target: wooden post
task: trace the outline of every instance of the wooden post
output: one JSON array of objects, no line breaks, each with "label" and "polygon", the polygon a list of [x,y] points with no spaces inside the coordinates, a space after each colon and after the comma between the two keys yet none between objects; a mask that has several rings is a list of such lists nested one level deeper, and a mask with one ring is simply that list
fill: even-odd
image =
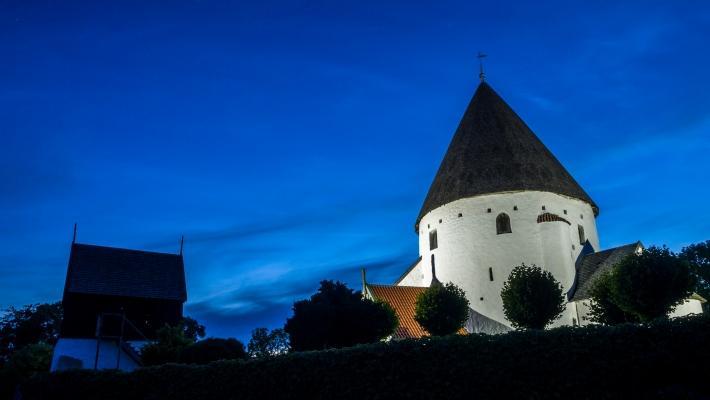
[{"label": "wooden post", "polygon": [[102,314],[99,314],[97,319],[96,334],[96,342],[97,340],[95,359],[94,370],[98,369],[99,356],[101,337],[101,336]]},{"label": "wooden post", "polygon": [[121,323],[120,334],[118,342],[117,358],[116,369],[120,369],[120,355],[121,357],[123,339],[125,323],[126,318],[125,317],[125,312],[122,312],[121,317],[122,318]]}]

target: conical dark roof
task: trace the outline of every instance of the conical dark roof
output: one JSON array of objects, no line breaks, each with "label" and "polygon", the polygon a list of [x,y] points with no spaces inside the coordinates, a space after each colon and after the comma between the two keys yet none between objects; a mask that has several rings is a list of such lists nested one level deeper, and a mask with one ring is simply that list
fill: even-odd
[{"label": "conical dark roof", "polygon": [[417,229],[420,220],[428,212],[447,203],[460,199],[478,195],[509,191],[530,190],[551,192],[579,199],[589,203],[597,215],[599,209],[594,202],[556,158],[521,119],[487,83],[482,82],[478,87],[461,120],[427,195],[415,225]]}]

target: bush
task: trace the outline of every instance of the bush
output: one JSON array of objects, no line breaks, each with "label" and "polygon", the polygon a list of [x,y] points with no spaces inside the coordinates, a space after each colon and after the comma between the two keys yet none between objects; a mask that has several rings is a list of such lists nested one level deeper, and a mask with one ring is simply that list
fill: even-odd
[{"label": "bush", "polygon": [[609,284],[610,295],[615,305],[625,312],[636,316],[642,321],[649,321],[656,318],[665,318],[672,309],[690,296],[696,285],[696,280],[687,261],[677,256],[665,247],[660,248],[654,246],[645,250],[639,255],[632,254],[624,258],[613,268]]},{"label": "bush", "polygon": [[194,343],[184,348],[181,353],[180,358],[180,362],[191,364],[207,364],[214,361],[223,360],[233,360],[246,358],[246,353],[243,343],[233,338],[224,339],[218,338],[208,338]]},{"label": "bush", "polygon": [[430,335],[440,336],[453,334],[462,328],[468,316],[469,304],[464,291],[452,283],[442,284],[437,282],[428,288],[417,297],[415,309],[415,319]]},{"label": "bush", "polygon": [[291,348],[296,351],[312,350],[347,347],[359,344],[376,342],[392,334],[396,329],[398,322],[395,312],[387,303],[369,300],[340,282],[322,281],[319,290],[309,299],[295,302],[293,306],[293,316],[288,319],[284,328],[290,339]]},{"label": "bush", "polygon": [[159,365],[167,363],[176,363],[180,361],[181,354],[183,350],[194,342],[191,338],[186,338],[184,328],[181,326],[172,327],[167,325],[157,330],[157,341],[147,345],[141,349],[141,357],[143,365],[148,366]]},{"label": "bush", "polygon": [[4,366],[0,368],[0,399],[11,398],[15,391],[16,386],[25,381],[37,373],[49,371],[51,363],[53,347],[46,343],[40,342],[35,344],[26,345],[18,350],[14,351],[10,359]]},{"label": "bush", "polygon": [[40,343],[54,344],[58,337],[63,314],[62,302],[33,304],[19,308],[11,307],[1,312],[0,323],[0,367],[11,357],[13,351],[20,349],[25,346]]},{"label": "bush", "polygon": [[[689,263],[696,277],[697,282],[695,290],[698,294],[706,299],[710,300],[710,240],[694,244],[683,248],[679,255],[683,259]],[[710,312],[709,305],[709,301],[703,304],[704,312]]]},{"label": "bush", "polygon": [[532,399],[609,399],[710,398],[709,368],[707,361],[710,357],[710,316],[693,316],[641,325],[562,327],[545,331],[531,330],[492,336],[479,334],[447,336],[364,345],[346,349],[293,353],[271,358],[216,362],[206,366],[172,365],[140,369],[131,373],[78,370],[36,376],[23,388],[24,400],[71,398],[92,400],[159,399],[183,400],[208,399],[337,399],[348,400],[404,398],[429,400],[474,398],[479,399],[517,398]]},{"label": "bush", "polygon": [[629,322],[639,322],[639,318],[634,314],[628,313],[619,308],[613,297],[613,286],[612,288],[613,279],[612,270],[598,277],[595,282],[591,290],[590,319],[593,322],[611,325],[619,324]]},{"label": "bush", "polygon": [[504,285],[501,294],[505,316],[515,328],[542,329],[559,317],[564,310],[566,302],[563,293],[563,289],[561,285],[549,271],[544,271],[535,265],[529,266],[523,264],[514,268]]}]

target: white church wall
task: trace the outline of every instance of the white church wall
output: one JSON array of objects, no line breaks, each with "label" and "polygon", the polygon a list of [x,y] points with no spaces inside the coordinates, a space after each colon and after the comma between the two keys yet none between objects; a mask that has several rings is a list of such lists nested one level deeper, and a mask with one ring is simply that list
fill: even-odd
[{"label": "white church wall", "polygon": [[[679,305],[670,313],[667,315],[671,318],[694,314],[703,314],[702,303],[698,300],[693,298],[689,298]],[[584,300],[575,302],[581,325],[595,324],[590,319],[590,310],[591,299]]]},{"label": "white church wall", "polygon": [[[545,270],[551,272],[564,288],[570,288],[573,284],[575,272],[574,265],[574,256],[576,252],[573,249],[569,233],[570,229],[570,225],[562,221],[554,221],[552,222],[544,222],[539,224],[540,232],[540,236],[543,260],[539,266]],[[551,244],[560,244],[558,245],[549,245]]]},{"label": "white church wall", "polygon": [[402,280],[397,283],[400,286],[424,286],[424,276],[422,268],[424,264],[424,260],[420,260],[407,274]]},{"label": "white church wall", "polygon": [[[96,361],[97,347],[97,343],[96,339],[68,338],[60,338],[55,345],[50,370],[55,371],[65,369],[73,369],[78,368],[89,369],[93,369]],[[121,349],[120,356],[117,344],[113,341],[104,340],[100,342],[99,350],[98,369],[116,369],[118,364],[119,369],[126,371],[132,371],[140,366]]]},{"label": "white church wall", "polygon": [[669,315],[671,318],[683,316],[693,314],[703,314],[702,304],[698,299],[689,298],[675,308]]},{"label": "white church wall", "polygon": [[564,310],[560,317],[551,323],[547,328],[552,328],[562,326],[579,325],[579,319],[577,313],[577,305],[573,302],[567,302]]},{"label": "white church wall", "polygon": [[[428,285],[431,280],[431,254],[435,256],[436,274],[441,282],[454,282],[465,291],[473,309],[487,317],[509,325],[504,316],[500,294],[503,284],[514,267],[522,263],[537,265],[550,270],[562,282],[566,292],[570,288],[574,271],[574,262],[580,251],[577,224],[584,227],[586,237],[595,249],[600,250],[593,211],[589,204],[580,200],[548,192],[520,191],[484,195],[457,200],[433,210],[423,217],[419,225],[419,240],[422,282],[418,285]],[[510,217],[512,233],[496,234],[496,217],[503,212]],[[545,212],[554,213],[569,221],[571,225],[561,222],[537,223],[537,216]],[[560,262],[548,266],[545,258],[546,253],[550,261],[553,254],[562,254],[571,262]],[[438,248],[429,250],[429,232],[437,230]],[[548,224],[562,224],[565,228],[558,228],[552,240],[549,233],[545,233]],[[564,318],[571,321],[572,315],[577,313],[570,310]],[[492,270],[493,280],[489,279]]]}]

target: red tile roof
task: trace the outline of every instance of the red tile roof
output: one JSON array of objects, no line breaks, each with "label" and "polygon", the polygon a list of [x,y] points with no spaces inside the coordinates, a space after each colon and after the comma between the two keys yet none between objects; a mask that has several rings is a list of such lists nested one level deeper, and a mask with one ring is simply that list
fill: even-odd
[{"label": "red tile roof", "polygon": [[[394,309],[399,319],[399,325],[393,336],[394,339],[419,338],[425,336],[429,336],[428,332],[414,319],[417,296],[427,289],[427,287],[398,286],[367,284],[367,288],[370,295],[376,299],[384,301],[390,304]],[[467,332],[462,328],[458,333],[464,334]]]}]

